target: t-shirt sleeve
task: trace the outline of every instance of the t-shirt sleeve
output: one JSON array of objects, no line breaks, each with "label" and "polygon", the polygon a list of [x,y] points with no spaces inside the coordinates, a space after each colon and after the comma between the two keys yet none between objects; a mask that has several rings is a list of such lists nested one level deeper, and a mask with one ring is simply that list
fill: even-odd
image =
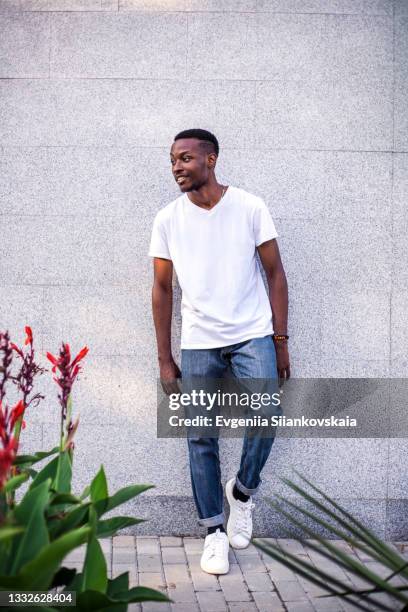
[{"label": "t-shirt sleeve", "polygon": [[269,211],[264,202],[260,200],[255,211],[254,218],[254,229],[255,245],[257,247],[267,241],[279,237]]},{"label": "t-shirt sleeve", "polygon": [[159,215],[156,215],[153,225],[150,244],[148,255],[151,257],[165,258],[171,260],[166,233],[166,230],[163,222]]}]

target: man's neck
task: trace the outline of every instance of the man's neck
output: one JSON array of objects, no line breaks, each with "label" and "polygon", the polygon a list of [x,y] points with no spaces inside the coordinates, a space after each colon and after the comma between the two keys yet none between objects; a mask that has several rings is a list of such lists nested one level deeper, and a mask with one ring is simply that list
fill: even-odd
[{"label": "man's neck", "polygon": [[191,191],[187,193],[188,197],[192,203],[198,206],[206,209],[210,209],[218,203],[222,197],[225,192],[225,187],[214,180],[214,182],[208,183],[200,188],[201,189]]}]

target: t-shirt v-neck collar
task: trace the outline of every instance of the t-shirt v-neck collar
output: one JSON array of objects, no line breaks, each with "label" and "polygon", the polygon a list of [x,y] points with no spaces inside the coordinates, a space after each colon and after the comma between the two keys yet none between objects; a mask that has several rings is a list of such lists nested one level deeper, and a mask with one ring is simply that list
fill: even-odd
[{"label": "t-shirt v-neck collar", "polygon": [[203,214],[209,216],[213,215],[217,210],[225,204],[225,200],[229,198],[228,197],[232,188],[230,184],[223,196],[218,202],[215,206],[208,210],[193,203],[189,198],[187,193],[184,194],[186,203],[189,207],[189,209],[196,210],[199,214]]}]

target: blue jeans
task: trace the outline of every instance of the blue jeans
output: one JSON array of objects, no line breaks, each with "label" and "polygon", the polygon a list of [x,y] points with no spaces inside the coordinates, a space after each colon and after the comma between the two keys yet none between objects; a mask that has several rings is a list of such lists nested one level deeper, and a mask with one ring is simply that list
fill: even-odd
[{"label": "blue jeans", "polygon": [[[194,377],[223,378],[229,370],[235,378],[277,379],[276,353],[272,337],[268,336],[252,339],[229,346],[212,349],[181,349],[181,366],[182,378]],[[218,438],[189,437],[188,442],[192,490],[201,525],[208,527],[224,523],[223,502],[223,492],[220,467]],[[269,456],[274,439],[273,437],[249,437],[245,433],[239,470],[236,476],[236,487],[245,494],[250,496],[257,491],[261,482],[260,474]]]}]

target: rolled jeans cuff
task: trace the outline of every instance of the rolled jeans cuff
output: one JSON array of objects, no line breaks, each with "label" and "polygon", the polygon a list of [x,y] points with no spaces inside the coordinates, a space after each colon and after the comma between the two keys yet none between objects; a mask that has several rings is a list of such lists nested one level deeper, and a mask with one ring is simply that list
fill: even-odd
[{"label": "rolled jeans cuff", "polygon": [[212,527],[218,525],[220,525],[224,523],[224,513],[221,513],[217,515],[212,517],[200,519],[198,519],[198,523],[203,526],[209,528],[207,527]]},{"label": "rolled jeans cuff", "polygon": [[257,492],[262,481],[260,483],[257,488],[251,489],[250,489],[246,487],[239,481],[238,476],[236,476],[235,481],[236,486],[238,490],[242,492],[244,495],[251,496],[255,494]]}]

